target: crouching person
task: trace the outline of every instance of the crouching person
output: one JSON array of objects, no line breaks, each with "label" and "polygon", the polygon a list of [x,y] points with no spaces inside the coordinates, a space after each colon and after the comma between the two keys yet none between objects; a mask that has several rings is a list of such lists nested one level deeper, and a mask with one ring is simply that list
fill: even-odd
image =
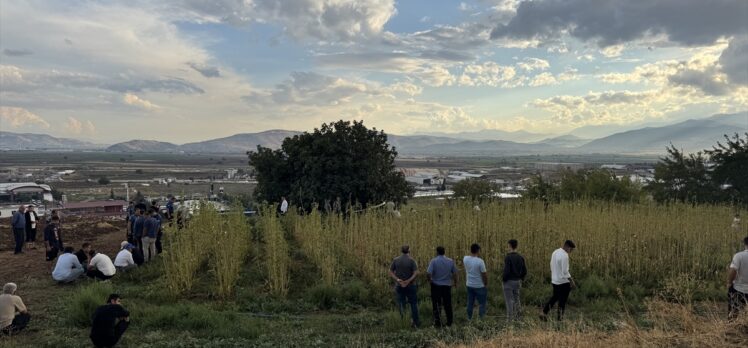
[{"label": "crouching person", "polygon": [[30,320],[30,316],[21,298],[15,294],[18,286],[14,283],[6,283],[3,288],[3,292],[0,296],[0,334],[12,335],[24,329]]},{"label": "crouching person", "polygon": [[118,253],[115,259],[114,264],[117,271],[125,272],[138,267],[134,260],[132,250],[136,247],[125,240],[121,244],[121,249]]},{"label": "crouching person", "polygon": [[53,271],[52,276],[55,281],[62,283],[69,283],[74,281],[80,277],[85,272],[77,257],[73,254],[74,250],[72,247],[65,247],[63,254],[58,257],[57,262]]},{"label": "crouching person", "polygon": [[128,327],[129,323],[129,313],[121,304],[121,299],[119,295],[115,294],[110,294],[106,304],[98,307],[94,313],[92,320],[92,327],[90,337],[95,347],[112,347],[116,345]]},{"label": "crouching person", "polygon": [[89,254],[91,258],[89,263],[88,268],[87,276],[93,278],[106,281],[112,278],[116,274],[116,269],[111,259],[106,255],[98,252],[92,249]]}]

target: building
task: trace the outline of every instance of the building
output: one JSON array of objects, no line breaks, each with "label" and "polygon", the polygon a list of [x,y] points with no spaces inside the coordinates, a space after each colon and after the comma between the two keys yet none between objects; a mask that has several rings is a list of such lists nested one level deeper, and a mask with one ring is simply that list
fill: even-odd
[{"label": "building", "polygon": [[126,201],[120,200],[109,200],[105,201],[95,201],[81,202],[65,203],[62,208],[64,213],[72,215],[96,215],[107,216],[122,215],[126,209],[128,204]]},{"label": "building", "polygon": [[49,202],[53,201],[52,190],[49,185],[42,184],[38,184],[31,182],[24,182],[20,183],[0,183],[0,202],[11,203],[26,203],[34,201],[45,202]]}]

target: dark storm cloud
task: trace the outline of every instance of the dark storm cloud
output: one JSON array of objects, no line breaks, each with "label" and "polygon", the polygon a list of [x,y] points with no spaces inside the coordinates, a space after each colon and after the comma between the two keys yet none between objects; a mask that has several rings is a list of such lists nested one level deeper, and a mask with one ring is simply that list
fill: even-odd
[{"label": "dark storm cloud", "polygon": [[653,35],[665,34],[671,42],[686,46],[707,45],[720,38],[748,33],[748,1],[744,0],[540,0],[522,2],[518,7],[516,15],[506,24],[500,24],[493,29],[491,35],[492,39],[503,38],[553,40],[566,33],[583,41],[592,41],[603,47],[627,42]]}]

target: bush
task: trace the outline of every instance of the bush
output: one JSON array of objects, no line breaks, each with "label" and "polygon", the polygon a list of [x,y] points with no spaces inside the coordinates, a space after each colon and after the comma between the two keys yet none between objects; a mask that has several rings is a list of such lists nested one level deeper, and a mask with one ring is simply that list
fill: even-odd
[{"label": "bush", "polygon": [[217,311],[205,305],[191,304],[175,304],[177,305],[153,306],[133,306],[132,315],[138,318],[138,325],[145,328],[184,331],[191,331],[202,337],[222,337],[227,338],[231,337],[254,338],[259,336],[258,324],[254,320],[232,311]]},{"label": "bush", "polygon": [[307,292],[307,300],[312,303],[316,305],[320,309],[332,309],[338,302],[341,295],[341,291],[337,287],[324,284],[320,284],[310,288]]},{"label": "bush", "polygon": [[108,185],[111,181],[107,177],[103,176],[98,179],[98,183],[101,185]]},{"label": "bush", "polygon": [[585,298],[590,299],[605,297],[611,294],[611,287],[601,278],[594,274],[589,276],[579,283],[580,292]]},{"label": "bush", "polygon": [[66,299],[65,311],[67,321],[74,326],[83,327],[90,327],[92,316],[98,306],[105,304],[106,300],[110,294],[114,292],[111,283],[96,282],[86,286],[81,286],[80,290],[74,293],[71,298]]}]

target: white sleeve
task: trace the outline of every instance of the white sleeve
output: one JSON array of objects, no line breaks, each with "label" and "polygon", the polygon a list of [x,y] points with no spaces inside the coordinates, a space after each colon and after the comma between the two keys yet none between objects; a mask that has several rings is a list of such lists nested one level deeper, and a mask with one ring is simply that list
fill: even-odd
[{"label": "white sleeve", "polygon": [[737,254],[735,254],[729,267],[737,271],[739,270],[740,261],[739,258],[739,253]]},{"label": "white sleeve", "polygon": [[126,259],[128,267],[130,265],[135,265],[135,263],[131,252],[128,252],[127,255]]},{"label": "white sleeve", "polygon": [[568,255],[564,255],[566,256],[561,259],[562,273],[562,277],[567,279],[571,278],[571,276],[569,270],[569,259]]}]

